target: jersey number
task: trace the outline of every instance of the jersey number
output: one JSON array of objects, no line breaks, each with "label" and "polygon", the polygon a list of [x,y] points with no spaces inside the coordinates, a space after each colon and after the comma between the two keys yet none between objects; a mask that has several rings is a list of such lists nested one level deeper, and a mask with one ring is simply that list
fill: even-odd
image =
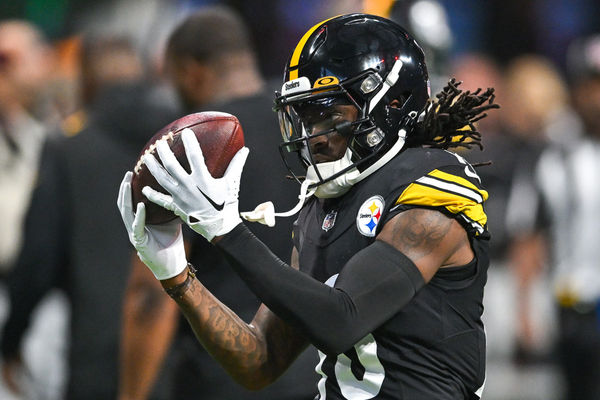
[{"label": "jersey number", "polygon": [[[377,344],[372,334],[368,334],[364,338],[354,345],[352,349],[343,354],[338,355],[334,366],[335,376],[342,395],[347,399],[358,400],[366,400],[371,399],[379,393],[385,376],[385,372],[383,366],[377,356]],[[318,383],[318,387],[320,395],[320,400],[326,400],[326,393],[325,386],[328,377],[323,371],[322,366],[326,359],[331,360],[331,358],[319,351],[320,362],[315,369],[322,377]],[[324,283],[332,288],[334,286],[339,274],[335,274]]]},{"label": "jersey number", "polygon": [[[368,334],[349,351],[343,354],[338,354],[334,368],[336,381],[344,398],[355,400],[366,400],[374,398],[379,392],[382,386],[385,375],[385,371],[383,366],[377,356],[377,343],[371,334]],[[320,381],[318,385],[321,400],[326,400],[325,383],[328,378],[322,371],[322,367],[323,363],[327,357],[324,353],[319,352],[320,362],[316,369],[323,377]]]}]

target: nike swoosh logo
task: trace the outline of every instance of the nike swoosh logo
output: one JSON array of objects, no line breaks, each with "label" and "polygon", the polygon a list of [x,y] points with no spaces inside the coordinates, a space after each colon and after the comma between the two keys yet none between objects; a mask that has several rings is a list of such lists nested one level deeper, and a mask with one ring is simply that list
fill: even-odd
[{"label": "nike swoosh logo", "polygon": [[197,187],[200,192],[209,202],[217,211],[222,211],[224,207],[224,202],[220,204],[218,204],[215,202],[198,187]]}]

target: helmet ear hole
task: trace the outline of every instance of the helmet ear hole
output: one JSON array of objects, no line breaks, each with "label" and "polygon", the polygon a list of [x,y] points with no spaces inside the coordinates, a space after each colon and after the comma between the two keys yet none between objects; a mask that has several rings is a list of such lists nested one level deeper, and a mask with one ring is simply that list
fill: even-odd
[{"label": "helmet ear hole", "polygon": [[396,109],[397,109],[401,108],[404,103],[403,102],[404,99],[398,100],[400,99],[395,99],[390,102],[389,107]]}]

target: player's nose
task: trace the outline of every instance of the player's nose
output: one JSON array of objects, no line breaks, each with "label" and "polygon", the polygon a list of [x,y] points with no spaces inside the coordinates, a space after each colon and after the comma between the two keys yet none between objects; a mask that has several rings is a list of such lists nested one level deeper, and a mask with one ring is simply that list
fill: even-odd
[{"label": "player's nose", "polygon": [[310,148],[313,153],[317,153],[322,152],[328,147],[328,141],[329,143],[328,135],[318,135],[310,138],[309,141]]}]

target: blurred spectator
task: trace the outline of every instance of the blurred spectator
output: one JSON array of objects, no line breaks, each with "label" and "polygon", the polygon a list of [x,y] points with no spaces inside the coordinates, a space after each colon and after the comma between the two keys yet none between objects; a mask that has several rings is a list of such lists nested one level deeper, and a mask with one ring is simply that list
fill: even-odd
[{"label": "blurred spectator", "polygon": [[11,269],[20,247],[22,239],[22,227],[24,215],[30,200],[31,191],[38,168],[39,155],[46,131],[46,127],[36,114],[40,108],[44,90],[48,84],[52,67],[52,56],[51,51],[41,34],[34,26],[23,21],[13,21],[0,22],[0,274],[4,275]]},{"label": "blurred spectator", "polygon": [[44,146],[39,175],[26,220],[23,249],[8,281],[11,308],[2,336],[3,376],[8,387],[16,391],[23,390],[17,378],[22,365],[21,345],[33,311],[44,295],[53,287],[65,288],[71,307],[67,389],[63,399],[109,399],[117,397],[117,379],[119,323],[125,279],[129,272],[131,252],[122,229],[116,229],[121,223],[114,206],[114,196],[120,177],[134,164],[138,154],[150,135],[175,117],[174,107],[143,81],[142,64],[126,39],[111,37],[95,37],[85,41],[81,60],[85,124],[82,131],[69,138],[55,138],[47,141]]},{"label": "blurred spectator", "polygon": [[[512,208],[520,206],[518,199],[514,199],[515,182],[531,182],[534,164],[545,145],[550,128],[564,124],[564,116],[569,114],[566,87],[552,65],[542,58],[527,56],[516,59],[504,72],[488,57],[478,54],[466,54],[454,61],[452,75],[463,81],[464,88],[472,90],[489,84],[497,89],[497,102],[503,106],[500,113],[492,113],[486,118],[478,122],[479,128],[484,134],[484,152],[469,152],[463,155],[473,163],[493,162],[477,169],[491,195],[487,203],[486,212],[489,218],[491,263],[484,301],[485,309],[484,317],[488,334],[488,377],[486,381],[486,399],[524,398],[545,400],[552,397],[557,384],[547,363],[525,369],[515,364],[516,356],[521,358],[522,352],[517,338],[522,336],[519,309],[519,285],[511,267],[512,260],[509,254],[515,229],[505,217],[513,212]],[[546,331],[544,339],[535,344],[537,351],[549,352],[550,330]],[[540,314],[546,315],[547,299],[542,307],[536,302],[536,308]]]},{"label": "blurred spectator", "polygon": [[483,141],[484,147],[483,151],[473,151],[463,154],[470,162],[475,164],[490,161],[491,165],[480,166],[477,171],[489,192],[493,194],[486,203],[486,211],[490,232],[493,236],[490,245],[490,254],[493,261],[489,273],[493,273],[494,267],[503,262],[506,245],[506,234],[504,224],[504,218],[506,210],[506,203],[509,193],[511,180],[515,163],[513,150],[516,144],[513,136],[503,128],[501,119],[504,113],[505,104],[502,97],[504,92],[504,83],[502,73],[494,61],[485,55],[475,53],[464,55],[454,61],[451,70],[451,75],[462,81],[461,89],[473,91],[479,88],[495,87],[496,101],[503,108],[498,112],[493,112],[477,123],[480,130],[485,135]]},{"label": "blurred spectator", "polygon": [[45,102],[49,83],[52,81],[56,63],[54,51],[38,28],[26,21],[14,20],[0,22],[0,64],[2,69],[3,87],[4,94],[10,94],[11,98],[2,98],[3,108],[13,119],[18,113],[20,107],[37,119],[42,121],[46,119],[49,107]]},{"label": "blurred spectator", "polygon": [[[413,35],[425,53],[428,64],[428,70],[432,93],[437,93],[446,85],[449,66],[448,57],[453,44],[453,35],[450,29],[447,12],[439,0],[397,0],[395,1],[371,1],[370,3],[382,4],[389,3],[390,7],[389,18],[407,28]],[[482,87],[491,87],[492,83],[484,82]]]},{"label": "blurred spectator", "polygon": [[[517,271],[516,278],[517,324],[515,333],[517,338],[515,352],[524,361],[550,353],[554,331],[544,323],[553,317],[548,309],[549,297],[533,298],[528,288],[534,282],[532,273],[525,273],[521,265],[527,257],[533,262],[539,253],[529,249],[539,249],[541,244],[536,236],[523,236],[525,229],[535,217],[536,213],[535,207],[530,200],[535,198],[534,188],[534,172],[541,153],[550,142],[567,142],[579,136],[579,123],[569,106],[569,96],[567,86],[554,66],[545,58],[533,55],[527,55],[518,58],[508,65],[506,76],[506,98],[504,110],[504,122],[507,129],[518,139],[515,173],[507,206],[507,227],[511,235],[510,258],[510,267]],[[536,309],[537,318],[527,318],[525,312],[530,306]]]},{"label": "blurred spectator", "polygon": [[[201,8],[182,22],[170,36],[166,51],[166,72],[176,88],[188,112],[214,110],[232,113],[238,117],[244,130],[245,144],[251,149],[241,184],[246,188],[240,194],[240,210],[253,210],[256,205],[272,198],[279,207],[290,207],[297,202],[297,187],[294,182],[285,179],[287,171],[277,151],[280,138],[276,115],[272,111],[273,95],[269,93],[259,72],[256,58],[246,28],[237,15],[223,7]],[[187,322],[179,312],[177,304],[168,297],[150,271],[136,257],[125,297],[120,394],[120,399],[173,398],[182,399],[195,398],[200,394],[202,399],[210,400],[233,399],[239,400],[256,399],[300,400],[314,397],[317,378],[314,367],[318,361],[310,351],[304,352],[295,363],[277,382],[259,393],[249,391],[233,381],[199,344]],[[188,243],[189,260],[197,266],[197,278],[222,301],[244,319],[250,321],[260,303],[231,268],[220,252],[201,237],[193,234]],[[282,219],[273,229],[256,223],[249,227],[282,259],[287,260],[291,255],[291,219]]]},{"label": "blurred spectator", "polygon": [[[600,248],[597,243],[600,209],[600,100],[600,36],[593,36],[578,41],[571,46],[568,64],[571,79],[573,107],[581,118],[584,130],[583,136],[554,144],[543,153],[536,165],[533,183],[535,192],[516,198],[520,205],[513,218],[520,234],[516,255],[516,272],[522,286],[523,331],[527,332],[535,313],[525,302],[541,269],[547,264],[551,272],[559,322],[557,348],[558,361],[566,379],[566,399],[600,399],[600,262]],[[523,338],[526,346],[536,342],[540,332],[530,332]]]},{"label": "blurred spectator", "polygon": [[511,360],[507,355],[511,353],[514,343],[514,329],[509,328],[515,326],[515,313],[508,312],[507,301],[510,301],[510,293],[513,287],[507,267],[506,252],[508,244],[508,236],[505,221],[508,200],[514,175],[518,153],[517,149],[518,139],[504,128],[502,118],[505,112],[506,103],[502,97],[505,91],[503,73],[493,60],[484,54],[470,53],[461,56],[454,60],[450,74],[462,82],[461,88],[472,91],[490,86],[496,88],[497,101],[501,106],[500,112],[493,112],[477,123],[479,129],[483,134],[484,151],[462,151],[463,156],[474,164],[491,162],[491,164],[478,167],[477,172],[490,195],[486,204],[486,213],[488,217],[488,228],[491,234],[490,247],[490,265],[484,299],[485,311],[483,315],[487,334],[487,367],[485,397],[491,399],[518,398],[519,388],[515,385],[504,385],[506,378],[497,366],[510,365]]},{"label": "blurred spectator", "polygon": [[577,119],[570,108],[567,86],[554,65],[545,58],[534,55],[525,55],[514,60],[508,66],[506,74],[506,104],[504,116],[506,128],[518,138],[516,150],[515,167],[510,196],[507,203],[506,225],[509,234],[508,263],[511,274],[507,283],[509,307],[515,313],[510,313],[510,332],[511,346],[507,355],[513,357],[519,378],[512,382],[526,382],[520,386],[522,396],[542,399],[559,398],[563,385],[551,359],[556,330],[553,322],[555,318],[551,295],[547,289],[550,281],[536,279],[530,268],[523,268],[523,264],[540,264],[541,247],[542,243],[537,235],[528,235],[527,224],[535,218],[536,210],[532,200],[536,197],[533,184],[535,168],[541,154],[550,143],[579,135]]},{"label": "blurred spectator", "polygon": [[579,122],[570,109],[568,88],[554,65],[548,60],[540,56],[532,55],[525,55],[516,59],[509,64],[506,73],[506,105],[504,109],[504,116],[507,129],[515,135],[527,142],[536,142],[550,140],[568,142],[580,134]]}]

